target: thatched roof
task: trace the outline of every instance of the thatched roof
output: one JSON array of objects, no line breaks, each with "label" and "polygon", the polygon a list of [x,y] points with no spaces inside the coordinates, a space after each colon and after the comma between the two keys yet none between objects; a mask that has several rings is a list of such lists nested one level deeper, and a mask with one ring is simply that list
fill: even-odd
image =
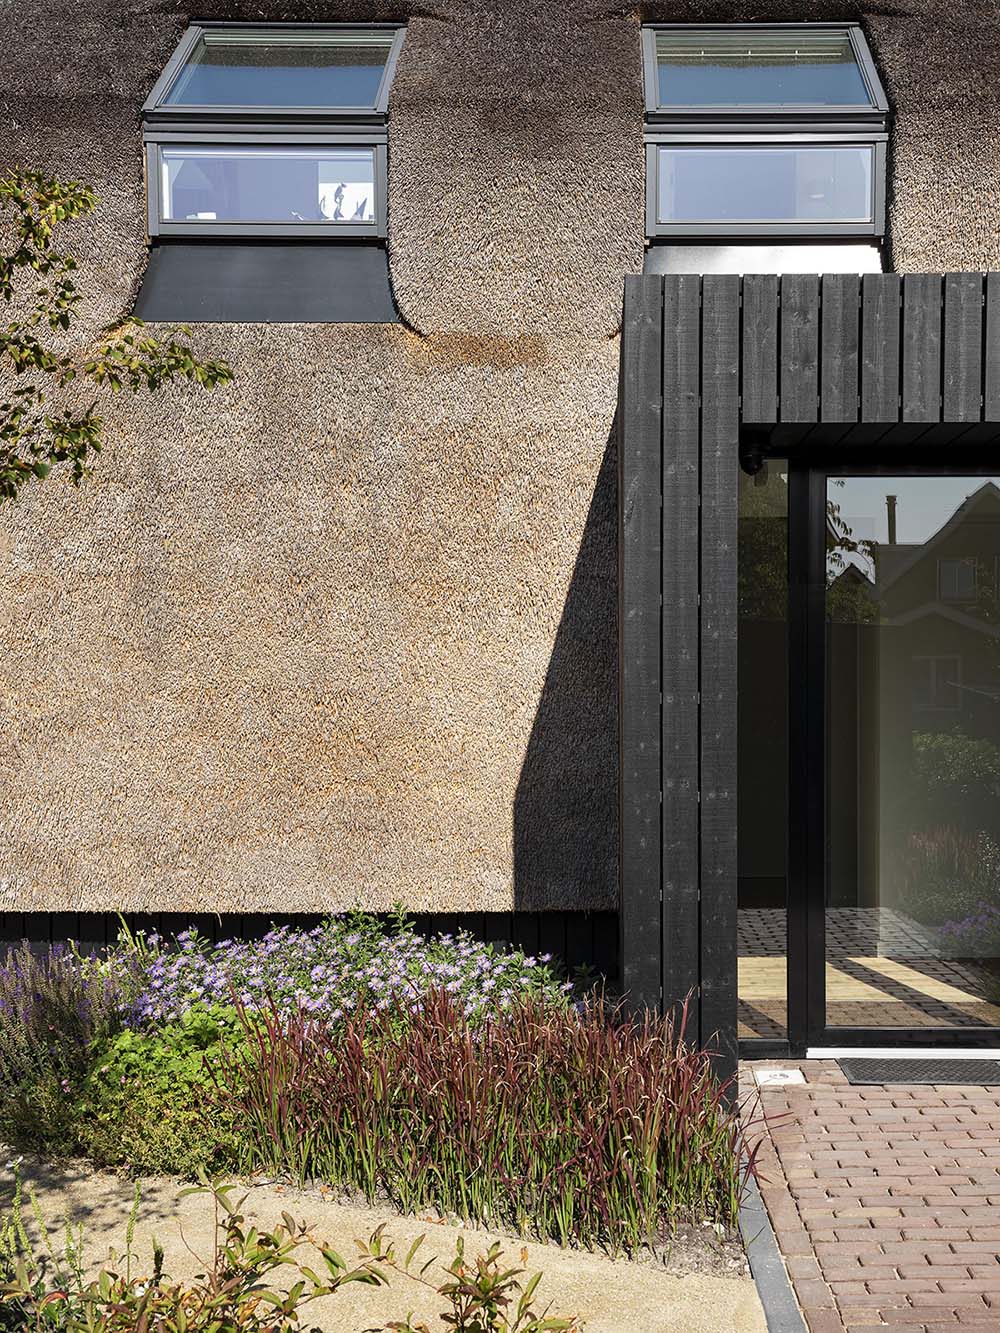
[{"label": "thatched roof", "polygon": [[[90,331],[128,310],[145,258],[139,107],[190,17],[357,20],[411,18],[390,105],[390,259],[396,298],[408,326],[217,327],[198,330],[201,345],[234,361],[236,384],[212,397],[189,390],[109,410],[111,448],[79,495],[48,485],[0,517],[0,909],[105,907],[289,911],[394,901],[451,910],[614,904],[616,842],[615,462],[608,448],[617,391],[617,329],[623,277],[643,260],[640,14],[611,3],[335,3],[14,0],[5,7],[0,86],[3,156],[89,179],[103,197],[97,222],[79,230]],[[984,4],[895,3],[870,9],[805,0],[793,5],[656,4],[644,16],[661,19],[863,18],[895,109],[890,244],[898,269],[999,268],[1000,13]]]}]

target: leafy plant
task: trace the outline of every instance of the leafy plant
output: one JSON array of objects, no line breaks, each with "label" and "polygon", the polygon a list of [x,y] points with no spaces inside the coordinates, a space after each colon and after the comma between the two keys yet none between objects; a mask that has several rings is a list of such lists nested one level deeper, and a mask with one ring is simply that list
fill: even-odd
[{"label": "leafy plant", "polygon": [[[10,1213],[0,1227],[0,1327],[7,1333],[50,1330],[54,1333],[298,1333],[306,1307],[355,1281],[372,1286],[388,1283],[387,1269],[442,1294],[451,1312],[441,1315],[444,1323],[462,1333],[581,1333],[577,1320],[538,1316],[532,1305],[541,1274],[535,1275],[521,1291],[519,1269],[502,1269],[498,1244],[470,1266],[460,1237],[444,1285],[437,1286],[426,1277],[430,1264],[413,1273],[411,1265],[424,1237],[412,1244],[404,1261],[398,1261],[394,1246],[380,1227],[365,1243],[358,1242],[359,1262],[351,1268],[332,1247],[314,1237],[309,1227],[284,1212],[280,1224],[266,1232],[248,1224],[242,1211],[246,1196],[234,1203],[230,1197],[236,1187],[203,1177],[200,1185],[180,1193],[210,1195],[214,1205],[213,1250],[204,1270],[189,1284],[174,1282],[164,1272],[164,1251],[154,1240],[151,1271],[135,1273],[134,1229],[140,1197],[137,1185],[127,1226],[122,1264],[101,1269],[91,1281],[84,1276],[83,1235],[68,1226],[62,1247],[56,1248],[33,1195],[29,1198],[41,1244],[33,1248],[25,1222],[23,1193],[18,1175]],[[414,1325],[411,1314],[404,1322],[393,1321],[385,1329],[429,1333],[425,1325]],[[303,1263],[302,1251],[307,1246],[319,1257]]]},{"label": "leafy plant", "polygon": [[401,1024],[388,1012],[358,1012],[335,1028],[301,1009],[289,1014],[274,1005],[253,1016],[240,1009],[246,1040],[238,1062],[220,1050],[219,1083],[238,1111],[246,1165],[360,1190],[370,1201],[385,1193],[405,1212],[435,1206],[444,1212],[558,1239],[619,1249],[639,1247],[678,1218],[734,1223],[745,1168],[740,1164],[746,1138],[728,1086],[715,1079],[710,1054],[686,1047],[682,1028],[651,1013],[637,1019],[598,1000],[577,1011],[529,1001],[476,1027],[446,992],[437,991]]},{"label": "leafy plant", "polygon": [[[523,1269],[502,1267],[503,1252],[499,1243],[494,1243],[485,1255],[480,1254],[472,1265],[466,1258],[463,1238],[457,1237],[455,1256],[446,1268],[448,1279],[442,1286],[436,1284],[426,1276],[436,1260],[432,1259],[415,1272],[412,1266],[424,1237],[418,1237],[403,1260],[398,1259],[393,1243],[384,1236],[384,1227],[380,1227],[365,1245],[358,1245],[362,1261],[380,1269],[389,1268],[446,1297],[451,1307],[450,1313],[443,1316],[443,1322],[460,1333],[577,1333],[584,1327],[577,1319],[550,1317],[547,1310],[540,1314],[534,1308],[533,1299],[542,1274],[536,1273],[523,1288],[519,1279],[525,1274]],[[431,1333],[426,1323],[414,1323],[412,1311],[404,1322],[392,1322],[385,1328],[392,1333]],[[527,1252],[521,1251],[522,1264],[527,1261]]]},{"label": "leafy plant", "polygon": [[940,925],[939,936],[953,956],[971,958],[1000,959],[1000,906],[981,902],[975,910],[965,917],[947,920]]},{"label": "leafy plant", "polygon": [[985,833],[970,834],[952,826],[941,826],[909,834],[895,867],[899,903],[907,913],[925,924],[936,925],[950,919],[970,917],[982,906],[1000,905],[1000,847]]},{"label": "leafy plant", "polygon": [[89,459],[104,446],[104,425],[95,400],[85,403],[86,389],[156,391],[169,381],[186,380],[210,389],[233,378],[230,368],[220,359],[199,360],[185,340],[191,330],[179,327],[160,341],[146,333],[140,321],[133,319],[109,330],[88,353],[78,355],[68,349],[66,336],[81,298],[74,279],[76,260],[55,243],[61,225],[88,215],[97,205],[97,196],[82,183],[59,181],[42,173],[18,168],[0,178],[0,213],[11,211],[14,248],[0,257],[0,295],[15,315],[0,331],[0,369],[9,368],[18,384],[0,407],[0,500],[17,498],[27,481],[45,479],[54,467],[64,465],[77,486],[89,472]]},{"label": "leafy plant", "polygon": [[[16,1284],[32,1304],[41,1305],[51,1290],[77,1288],[83,1286],[83,1228],[74,1228],[67,1220],[60,1246],[56,1246],[33,1193],[27,1197],[39,1237],[38,1247],[33,1247],[27,1232],[25,1213],[25,1198],[20,1171],[20,1158],[13,1163],[14,1188],[9,1208],[0,1221],[0,1331],[11,1333],[29,1328],[31,1321],[24,1301],[9,1299],[4,1285]],[[126,1230],[127,1245],[130,1249],[139,1198],[137,1186]]]},{"label": "leafy plant", "polygon": [[[323,1275],[299,1260],[299,1252],[307,1243],[316,1245],[307,1226],[284,1213],[280,1224],[267,1233],[247,1224],[240,1207],[228,1199],[235,1186],[216,1183],[181,1192],[212,1194],[216,1209],[213,1252],[209,1265],[189,1284],[171,1282],[163,1273],[163,1250],[154,1245],[152,1272],[133,1277],[132,1236],[127,1235],[125,1272],[104,1268],[93,1281],[84,1282],[79,1263],[57,1270],[49,1281],[45,1266],[33,1258],[23,1223],[13,1226],[12,1275],[0,1288],[0,1299],[16,1312],[10,1328],[61,1330],[67,1333],[294,1333],[302,1327],[301,1314],[305,1306],[353,1281],[376,1285],[382,1280],[370,1264],[351,1268],[331,1248],[317,1244]],[[279,1270],[292,1276],[288,1290],[275,1289],[270,1280]]]},{"label": "leafy plant", "polygon": [[996,805],[1000,798],[1000,748],[988,739],[968,736],[957,730],[947,732],[914,734],[911,790],[905,793],[906,813],[909,819],[950,825],[967,832],[992,827]]},{"label": "leafy plant", "polygon": [[200,1005],[188,1010],[181,1019],[148,1032],[127,1030],[93,1045],[90,1070],[74,1107],[75,1148],[106,1166],[123,1166],[139,1172],[193,1176],[201,1169],[218,1172],[231,1166],[237,1154],[232,1111],[218,1098],[209,1065],[226,1042],[230,1050],[230,1067],[237,1067],[243,1030],[234,1010]]},{"label": "leafy plant", "polygon": [[[516,949],[498,949],[463,932],[424,939],[400,912],[387,924],[370,913],[356,912],[329,918],[310,931],[277,927],[258,940],[223,940],[213,945],[193,930],[181,932],[170,945],[151,936],[143,941],[145,983],[135,1001],[134,1020],[138,1025],[180,1018],[192,1005],[229,1003],[234,994],[246,1010],[263,1006],[269,1000],[290,1008],[299,1007],[334,1022],[364,1009],[403,1014],[436,987],[446,990],[473,1021],[510,1008],[517,999],[530,995],[564,1007],[570,984],[562,981],[550,955],[531,957]],[[118,948],[134,958],[135,942],[127,941]]]}]

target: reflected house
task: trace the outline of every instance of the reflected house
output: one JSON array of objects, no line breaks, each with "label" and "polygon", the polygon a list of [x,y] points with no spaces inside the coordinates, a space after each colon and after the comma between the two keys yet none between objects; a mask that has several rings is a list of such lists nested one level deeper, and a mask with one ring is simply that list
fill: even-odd
[{"label": "reflected house", "polygon": [[880,906],[920,914],[919,904],[911,903],[911,852],[916,839],[979,835],[982,815],[970,790],[964,813],[932,809],[922,799],[921,759],[946,737],[976,745],[985,757],[1000,741],[1000,613],[997,575],[1000,568],[1000,487],[985,479],[925,542],[895,542],[897,496],[886,495],[889,540],[869,545],[864,557],[842,552],[838,530],[828,533],[828,634],[830,706],[839,726],[829,759],[829,811],[831,850],[828,902],[832,906]]}]

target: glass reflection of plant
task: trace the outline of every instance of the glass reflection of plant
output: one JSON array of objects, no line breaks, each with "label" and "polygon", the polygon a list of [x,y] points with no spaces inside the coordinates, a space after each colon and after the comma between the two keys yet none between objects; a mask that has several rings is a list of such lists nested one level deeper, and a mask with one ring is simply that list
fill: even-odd
[{"label": "glass reflection of plant", "polygon": [[956,729],[948,732],[915,732],[912,736],[912,757],[908,778],[890,795],[884,823],[900,831],[899,855],[894,870],[897,898],[904,912],[930,925],[967,918],[983,904],[1000,906],[1000,847],[988,831],[996,826],[996,811],[1000,803],[1000,748],[988,739],[968,736]]},{"label": "glass reflection of plant", "polygon": [[[787,620],[788,574],[787,520],[788,504],[787,473],[777,471],[780,464],[773,460],[755,477],[741,476],[738,566],[738,606],[741,619],[780,621]],[[828,595],[827,602],[828,618],[849,623],[869,623],[878,619],[877,605],[873,599],[874,582],[863,566],[876,570],[877,542],[855,537],[837,502],[828,497],[826,538]],[[843,486],[843,479],[831,479],[835,485]]]},{"label": "glass reflection of plant", "polygon": [[[875,580],[877,573],[878,542],[856,537],[839,504],[828,491],[826,506],[826,533],[827,619],[841,623],[865,624],[878,621],[878,607],[875,597]],[[830,485],[843,487],[845,483],[843,478],[829,478]]]}]

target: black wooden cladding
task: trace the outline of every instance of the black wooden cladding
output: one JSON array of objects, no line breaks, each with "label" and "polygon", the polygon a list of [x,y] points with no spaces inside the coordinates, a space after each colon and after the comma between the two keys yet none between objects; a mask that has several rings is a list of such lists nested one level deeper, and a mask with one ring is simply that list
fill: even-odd
[{"label": "black wooden cladding", "polygon": [[624,600],[620,604],[620,681],[625,705],[620,714],[621,875],[629,887],[620,904],[622,939],[628,942],[628,960],[623,959],[623,985],[638,1006],[658,1007],[661,999],[661,777],[661,591],[662,429],[663,284],[658,278],[629,279],[625,289],[621,397],[627,417],[627,445],[619,452],[620,558]]},{"label": "black wooden cladding", "polygon": [[1000,352],[1000,274],[898,275],[637,276],[626,280],[620,389],[621,911],[623,986],[638,1004],[669,1008],[694,991],[689,1032],[704,1044],[718,1043],[727,1065],[734,1060],[736,1025],[736,728],[738,467],[741,431],[792,449],[920,442],[945,449],[1000,436]]},{"label": "black wooden cladding", "polygon": [[[418,932],[426,935],[465,929],[478,939],[499,944],[511,944],[533,955],[549,951],[571,970],[585,967],[605,978],[613,989],[619,981],[618,945],[619,941],[618,913],[606,911],[567,911],[537,912],[519,911],[503,913],[411,913]],[[130,930],[156,933],[168,938],[194,926],[209,941],[260,938],[275,925],[309,930],[324,918],[318,914],[124,913],[124,920]],[[0,949],[27,939],[32,945],[74,941],[87,951],[115,942],[123,920],[115,913],[0,912]]]},{"label": "black wooden cladding", "polygon": [[[697,276],[685,276],[664,291],[663,418],[669,421],[674,448],[670,457],[663,460],[663,512],[673,515],[673,521],[662,525],[663,636],[675,649],[662,659],[661,751],[663,758],[663,803],[660,824],[663,901],[658,948],[661,958],[676,953],[672,985],[680,995],[697,988],[699,980],[699,933],[698,920],[699,864],[697,852],[699,822],[697,774],[699,761],[698,695],[699,689],[699,568],[696,556],[699,531],[700,448],[699,441],[701,368],[700,359],[701,283]],[[658,655],[661,632],[654,626]]]}]

